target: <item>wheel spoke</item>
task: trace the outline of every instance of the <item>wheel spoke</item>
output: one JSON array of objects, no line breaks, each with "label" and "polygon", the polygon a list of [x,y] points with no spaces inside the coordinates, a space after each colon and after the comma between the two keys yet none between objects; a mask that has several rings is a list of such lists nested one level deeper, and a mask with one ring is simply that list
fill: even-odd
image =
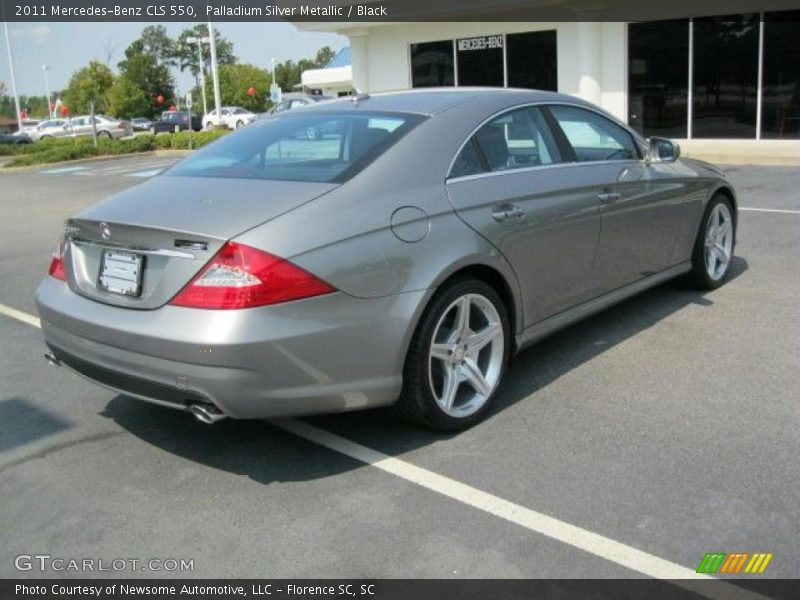
[{"label": "wheel spoke", "polygon": [[726,220],[722,224],[716,231],[716,237],[720,240],[725,238],[730,231],[731,227],[731,222]]},{"label": "wheel spoke", "polygon": [[451,361],[454,348],[453,344],[439,344],[436,343],[432,344],[430,353],[431,357],[447,362]]},{"label": "wheel spoke", "polygon": [[445,364],[444,373],[445,375],[440,402],[444,410],[448,411],[452,409],[460,382],[458,375],[458,369],[454,366],[449,364]]},{"label": "wheel spoke", "polygon": [[709,274],[714,275],[716,271],[716,266],[717,258],[713,248],[714,247],[710,247],[707,252],[706,262]]},{"label": "wheel spoke", "polygon": [[468,348],[471,353],[476,353],[502,335],[502,326],[498,323],[494,322],[488,324],[485,328],[480,331],[469,336],[466,341]]},{"label": "wheel spoke", "polygon": [[484,396],[488,396],[491,392],[491,388],[480,369],[477,363],[471,358],[466,358],[461,367],[461,371],[468,383],[472,386],[475,391]]},{"label": "wheel spoke", "polygon": [[726,254],[725,249],[720,245],[715,245],[712,252],[720,263],[725,264],[727,263],[728,258]]},{"label": "wheel spoke", "polygon": [[454,332],[455,340],[460,341],[466,339],[469,334],[469,330],[471,303],[471,298],[467,295],[460,299],[457,305],[457,312],[454,327]]}]

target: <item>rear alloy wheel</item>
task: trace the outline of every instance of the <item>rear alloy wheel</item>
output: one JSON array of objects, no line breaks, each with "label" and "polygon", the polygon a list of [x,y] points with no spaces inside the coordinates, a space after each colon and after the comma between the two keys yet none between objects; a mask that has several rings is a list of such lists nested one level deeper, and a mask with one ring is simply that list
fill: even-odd
[{"label": "rear alloy wheel", "polygon": [[244,122],[240,120],[239,119],[236,123],[236,129],[239,129],[243,127],[244,126]]},{"label": "rear alloy wheel", "polygon": [[454,282],[439,292],[423,316],[409,350],[404,371],[403,393],[396,406],[396,410],[402,417],[435,429],[450,431],[465,429],[482,419],[488,410],[505,368],[509,351],[509,325],[504,305],[492,288],[481,281],[465,279]]},{"label": "rear alloy wheel", "polygon": [[211,130],[215,127],[214,126],[213,122],[210,121],[206,123],[206,130]]},{"label": "rear alloy wheel", "polygon": [[107,139],[112,139],[112,136],[110,132],[106,131],[102,131],[98,133],[99,138],[100,137],[103,137]]},{"label": "rear alloy wheel", "polygon": [[692,271],[691,276],[696,286],[702,289],[715,289],[724,283],[729,275],[735,244],[735,231],[736,227],[732,206],[729,199],[723,195],[717,194],[709,202],[701,228],[698,234],[692,259]]}]

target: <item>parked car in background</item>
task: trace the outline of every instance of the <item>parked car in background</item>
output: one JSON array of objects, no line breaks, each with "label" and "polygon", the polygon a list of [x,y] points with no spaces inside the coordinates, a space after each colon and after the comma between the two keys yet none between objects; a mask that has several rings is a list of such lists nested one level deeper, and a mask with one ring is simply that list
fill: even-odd
[{"label": "parked car in background", "polygon": [[41,120],[24,119],[26,120],[22,120],[21,127],[19,131],[15,132],[15,135],[24,135],[35,129],[41,122]]},{"label": "parked car in background", "polygon": [[94,125],[91,115],[73,117],[69,120],[72,130],[71,137],[79,137],[92,136],[96,126],[97,135],[100,137],[118,139],[132,134],[130,128],[127,122],[114,118],[103,115],[94,115]]},{"label": "parked car in background", "polygon": [[53,119],[45,120],[38,124],[34,129],[30,130],[27,134],[33,141],[37,141],[56,138],[70,137],[72,131],[70,125],[70,121],[67,117],[62,119]]},{"label": "parked car in background", "polygon": [[200,117],[196,115],[192,115],[188,112],[184,111],[165,111],[159,120],[152,122],[149,127],[150,134],[154,134],[166,132],[173,133],[189,130],[200,131],[202,128],[202,122]]},{"label": "parked car in background", "polygon": [[202,119],[206,129],[211,129],[217,125],[221,125],[226,126],[230,129],[238,129],[253,122],[256,118],[255,114],[241,107],[223,107],[219,109],[219,116],[218,118],[216,109],[208,112]]},{"label": "parked car in background", "polygon": [[32,140],[27,134],[23,133],[16,132],[13,134],[0,134],[0,144],[28,144],[32,142]]},{"label": "parked car in background", "polygon": [[321,95],[312,95],[300,93],[288,93],[283,95],[282,100],[271,109],[267,114],[273,114],[284,111],[313,105],[322,102],[334,99],[333,97]]},{"label": "parked car in background", "polygon": [[150,119],[143,117],[138,117],[130,120],[130,124],[133,131],[148,131],[152,125],[152,121]]},{"label": "parked car in background", "polygon": [[733,266],[737,216],[736,191],[722,172],[704,162],[681,158],[677,144],[662,138],[645,139],[608,113],[574,96],[538,91],[447,88],[365,96],[284,112],[210,144],[149,181],[127,189],[72,217],[35,298],[51,364],[66,364],[87,377],[120,392],[189,412],[207,424],[226,417],[261,418],[363,409],[394,404],[399,415],[436,429],[459,431],[486,417],[511,356],[554,331],[682,274],[702,291],[724,285]]}]

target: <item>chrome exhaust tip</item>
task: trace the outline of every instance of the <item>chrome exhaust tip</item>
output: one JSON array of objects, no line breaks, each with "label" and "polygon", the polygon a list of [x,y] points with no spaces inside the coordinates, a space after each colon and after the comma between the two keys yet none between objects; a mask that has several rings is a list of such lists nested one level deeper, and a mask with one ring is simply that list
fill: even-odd
[{"label": "chrome exhaust tip", "polygon": [[226,415],[220,411],[214,405],[202,404],[197,403],[189,405],[188,410],[194,415],[196,419],[205,424],[213,424],[227,417]]},{"label": "chrome exhaust tip", "polygon": [[49,351],[44,354],[45,359],[52,367],[57,367],[61,366],[61,361],[57,358],[53,352]]}]

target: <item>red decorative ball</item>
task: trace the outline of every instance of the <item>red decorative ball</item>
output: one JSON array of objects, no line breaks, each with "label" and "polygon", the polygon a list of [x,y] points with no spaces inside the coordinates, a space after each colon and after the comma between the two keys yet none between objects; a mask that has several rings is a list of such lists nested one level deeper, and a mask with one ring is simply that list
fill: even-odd
[{"label": "red decorative ball", "polygon": [[157,103],[159,104],[163,104],[165,100],[164,96],[162,95],[158,95],[156,98]]},{"label": "red decorative ball", "polygon": [[177,109],[175,105],[171,105],[169,108],[170,113],[171,112],[175,112]]},{"label": "red decorative ball", "polygon": [[62,104],[61,110],[61,114],[65,116],[69,113],[69,110],[67,106],[63,105]]},{"label": "red decorative ball", "polygon": [[256,88],[253,86],[252,86],[248,88],[247,92],[250,97],[254,96],[257,92]]}]

